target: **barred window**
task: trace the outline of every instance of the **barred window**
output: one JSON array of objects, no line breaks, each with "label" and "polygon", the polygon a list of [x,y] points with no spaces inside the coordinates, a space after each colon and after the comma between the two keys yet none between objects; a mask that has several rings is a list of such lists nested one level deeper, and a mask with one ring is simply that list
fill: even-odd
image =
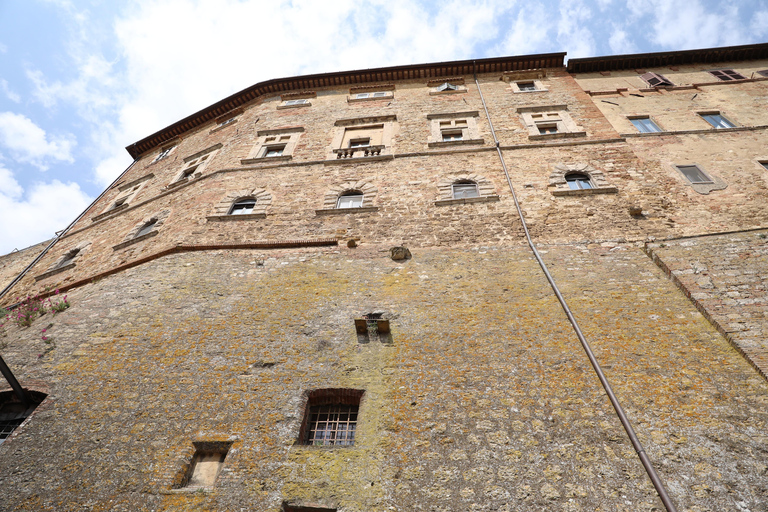
[{"label": "barred window", "polygon": [[306,412],[299,439],[299,444],[314,446],[354,446],[355,440],[360,400],[365,391],[350,389],[322,389],[309,392]]}]

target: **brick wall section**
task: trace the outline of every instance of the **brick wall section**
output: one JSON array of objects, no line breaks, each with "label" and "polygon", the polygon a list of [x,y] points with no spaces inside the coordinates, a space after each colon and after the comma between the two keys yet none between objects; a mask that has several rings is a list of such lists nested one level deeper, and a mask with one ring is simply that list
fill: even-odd
[{"label": "brick wall section", "polygon": [[766,284],[768,277],[768,246],[766,242],[767,230],[697,237],[648,244],[645,249],[649,255],[684,292],[694,304],[713,324],[747,359],[764,377],[768,377],[768,352],[766,310],[768,303]]},{"label": "brick wall section", "polygon": [[[417,510],[650,510],[661,507],[586,358],[527,248],[507,245],[412,249],[413,259],[399,264],[388,259],[386,245],[356,248],[204,252],[168,256],[71,291],[72,308],[55,317],[42,317],[29,329],[10,328],[3,355],[23,383],[47,382],[50,400],[0,448],[0,481],[4,510],[64,511],[103,506],[111,510],[280,510],[281,502],[312,503],[354,511]],[[759,511],[768,485],[763,454],[768,447],[765,406],[767,385],[636,246],[616,244],[541,246],[542,252],[680,510],[730,510],[734,501]],[[365,389],[355,447],[340,450],[296,446],[305,390],[323,388]],[[214,492],[172,493],[171,486],[194,453],[193,441],[233,442]],[[376,310],[391,320],[393,344],[358,343],[352,319]],[[56,347],[47,353],[38,331],[47,324]]]}]

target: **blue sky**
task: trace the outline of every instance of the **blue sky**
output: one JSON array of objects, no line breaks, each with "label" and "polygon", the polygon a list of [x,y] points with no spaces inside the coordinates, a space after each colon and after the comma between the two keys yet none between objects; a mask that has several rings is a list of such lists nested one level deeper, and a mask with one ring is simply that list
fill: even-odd
[{"label": "blue sky", "polygon": [[414,0],[296,0],[292,1],[182,0],[0,0],[0,255],[45,240],[68,224],[132,161],[123,147],[228,95],[263,80],[294,75],[413,63],[565,51],[570,58],[768,42],[768,0],[715,1],[629,0],[445,0],[437,2]]}]

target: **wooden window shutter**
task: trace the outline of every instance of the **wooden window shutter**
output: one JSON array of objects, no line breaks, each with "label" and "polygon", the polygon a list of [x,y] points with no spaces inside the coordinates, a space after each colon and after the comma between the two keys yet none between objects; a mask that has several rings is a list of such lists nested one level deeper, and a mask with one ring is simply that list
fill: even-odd
[{"label": "wooden window shutter", "polygon": [[745,79],[745,77],[739,73],[732,69],[724,69],[720,70],[713,70],[709,72],[719,79],[724,81]]},{"label": "wooden window shutter", "polygon": [[667,79],[662,75],[655,73],[649,72],[642,75],[641,74],[641,78],[648,83],[651,87],[664,86],[670,86],[675,85]]}]

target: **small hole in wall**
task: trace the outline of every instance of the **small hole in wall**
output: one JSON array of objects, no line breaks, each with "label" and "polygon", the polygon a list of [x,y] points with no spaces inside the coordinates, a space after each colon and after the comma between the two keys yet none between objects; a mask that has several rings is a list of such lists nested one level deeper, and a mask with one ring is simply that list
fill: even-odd
[{"label": "small hole in wall", "polygon": [[195,453],[189,466],[185,468],[184,475],[180,483],[176,488],[181,488],[191,490],[209,489],[213,488],[232,442],[195,442]]},{"label": "small hole in wall", "polygon": [[359,343],[368,343],[373,339],[377,338],[382,343],[392,343],[392,338],[390,330],[390,323],[388,319],[383,318],[383,313],[377,312],[372,312],[363,315],[363,317],[354,321]]}]

